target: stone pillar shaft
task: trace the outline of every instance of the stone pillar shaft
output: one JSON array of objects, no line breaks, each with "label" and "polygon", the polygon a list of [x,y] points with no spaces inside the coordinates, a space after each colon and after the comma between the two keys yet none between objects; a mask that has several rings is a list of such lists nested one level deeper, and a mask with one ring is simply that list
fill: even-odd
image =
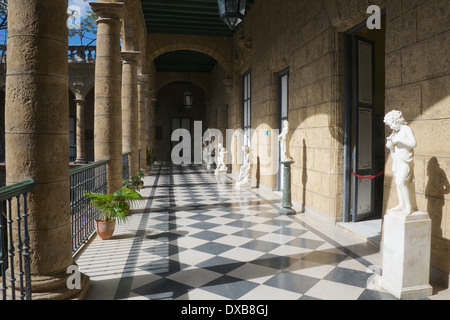
[{"label": "stone pillar shaft", "polygon": [[135,175],[139,169],[139,136],[138,89],[137,60],[139,56],[139,52],[122,52],[121,55],[123,61],[122,64],[122,153],[130,153],[129,160],[130,176]]},{"label": "stone pillar shaft", "polygon": [[279,211],[280,214],[285,215],[292,215],[296,214],[296,212],[293,208],[291,198],[291,165],[295,162],[293,161],[282,161],[283,167],[283,180],[282,203],[282,207]]},{"label": "stone pillar shaft", "polygon": [[77,154],[76,163],[86,163],[85,142],[85,109],[86,99],[75,99],[76,105],[76,146]]},{"label": "stone pillar shaft", "polygon": [[122,125],[121,102],[121,72],[120,49],[121,15],[123,7],[123,3],[119,2],[98,2],[90,4],[97,18],[97,44],[95,74],[94,130],[94,153],[95,161],[109,159],[109,163],[107,169],[107,177],[108,193],[112,193],[121,188],[122,184]]},{"label": "stone pillar shaft", "polygon": [[156,99],[149,97],[147,100],[147,105],[149,110],[148,115],[149,116],[148,121],[148,125],[149,145],[154,147],[156,147]]},{"label": "stone pillar shaft", "polygon": [[138,111],[139,117],[139,148],[141,149],[140,160],[141,168],[147,168],[146,161],[146,148],[148,144],[147,141],[147,115],[148,107],[147,109],[146,104],[148,89],[147,91],[148,81],[148,76],[144,75],[140,75],[138,78],[138,97],[139,113]]},{"label": "stone pillar shaft", "polygon": [[[31,274],[33,299],[67,299],[79,294],[80,290],[68,290],[66,285],[67,267],[73,264],[70,216],[69,173],[69,150],[68,63],[67,54],[68,50],[67,17],[67,1],[25,0],[15,0],[8,3],[8,53],[6,83],[5,133],[6,159],[6,185],[18,183],[27,178],[33,179],[37,183],[28,200]],[[85,287],[86,280],[81,284]]]}]

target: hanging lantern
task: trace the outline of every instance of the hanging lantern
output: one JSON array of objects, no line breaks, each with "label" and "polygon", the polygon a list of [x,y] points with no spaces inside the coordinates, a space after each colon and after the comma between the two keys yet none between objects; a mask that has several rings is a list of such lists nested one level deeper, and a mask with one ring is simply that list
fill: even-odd
[{"label": "hanging lantern", "polygon": [[184,94],[184,105],[187,110],[190,110],[193,104],[193,95],[188,89]]},{"label": "hanging lantern", "polygon": [[219,12],[220,18],[224,23],[228,25],[230,29],[234,30],[237,26],[243,20],[245,15],[246,9],[247,0],[218,0]]}]

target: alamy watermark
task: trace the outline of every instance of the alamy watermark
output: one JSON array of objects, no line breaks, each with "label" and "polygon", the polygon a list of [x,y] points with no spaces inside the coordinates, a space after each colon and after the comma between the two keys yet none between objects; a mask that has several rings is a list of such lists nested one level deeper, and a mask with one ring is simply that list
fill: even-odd
[{"label": "alamy watermark", "polygon": [[66,285],[69,290],[77,289],[81,289],[81,274],[77,265],[72,265],[67,268],[66,273],[71,275],[67,278],[66,283]]},{"label": "alamy watermark", "polygon": [[367,14],[371,14],[371,15],[367,20],[366,22],[367,28],[371,30],[376,29],[381,29],[381,10],[379,6],[375,5],[372,5],[367,8]]}]

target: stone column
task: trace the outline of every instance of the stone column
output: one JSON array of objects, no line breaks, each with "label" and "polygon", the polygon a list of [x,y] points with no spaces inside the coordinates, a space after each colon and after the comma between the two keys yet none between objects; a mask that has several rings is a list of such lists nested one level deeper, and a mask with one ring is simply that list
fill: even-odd
[{"label": "stone column", "polygon": [[67,1],[27,0],[15,0],[8,3],[8,53],[6,83],[5,133],[6,157],[6,182],[9,186],[30,177],[36,182],[36,186],[29,197],[28,201],[31,273],[33,299],[68,299],[83,296],[89,285],[89,278],[82,276],[80,289],[68,290],[66,283],[68,277],[67,268],[73,265],[70,214],[69,149],[68,62],[67,5]]},{"label": "stone column", "polygon": [[138,95],[139,103],[138,101],[139,109],[138,113],[139,117],[139,148],[141,149],[140,160],[141,168],[147,169],[146,158],[147,136],[147,113],[148,109],[146,105],[148,90],[148,75],[138,75]]},{"label": "stone column", "polygon": [[[156,148],[156,107],[157,99],[151,97],[153,96],[149,95],[147,102],[147,103],[149,110],[148,130],[149,136],[149,145],[153,146],[153,148]],[[154,151],[157,152],[157,150]]]},{"label": "stone column", "polygon": [[139,138],[138,89],[137,60],[139,57],[139,52],[131,51],[126,51],[121,53],[122,61],[122,153],[130,153],[129,158],[130,177],[135,175],[139,169],[139,156],[138,152],[139,148]]},{"label": "stone column", "polygon": [[76,105],[76,143],[77,157],[75,162],[81,164],[86,163],[85,144],[85,109],[86,99],[75,99]]},{"label": "stone column", "polygon": [[296,212],[293,208],[292,202],[291,199],[291,167],[294,162],[295,164],[295,162],[291,160],[287,160],[285,161],[280,161],[283,165],[283,180],[282,203],[282,207],[279,211],[280,216],[281,215],[294,215],[297,213]]},{"label": "stone column", "polygon": [[97,18],[97,44],[95,74],[94,130],[94,153],[95,161],[109,159],[109,163],[107,169],[107,177],[108,193],[112,193],[121,188],[122,184],[122,124],[121,101],[121,72],[120,49],[121,15],[123,8],[123,2],[99,2],[90,4]]}]

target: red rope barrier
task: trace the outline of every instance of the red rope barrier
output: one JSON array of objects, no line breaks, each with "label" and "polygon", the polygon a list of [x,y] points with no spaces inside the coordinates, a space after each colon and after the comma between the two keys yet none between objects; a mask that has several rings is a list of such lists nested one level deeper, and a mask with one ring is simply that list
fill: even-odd
[{"label": "red rope barrier", "polygon": [[381,172],[376,175],[370,176],[365,176],[359,175],[354,172],[351,173],[357,177],[357,178],[362,179],[368,180],[372,180],[382,175],[384,175],[385,171],[386,170],[382,170]]}]

